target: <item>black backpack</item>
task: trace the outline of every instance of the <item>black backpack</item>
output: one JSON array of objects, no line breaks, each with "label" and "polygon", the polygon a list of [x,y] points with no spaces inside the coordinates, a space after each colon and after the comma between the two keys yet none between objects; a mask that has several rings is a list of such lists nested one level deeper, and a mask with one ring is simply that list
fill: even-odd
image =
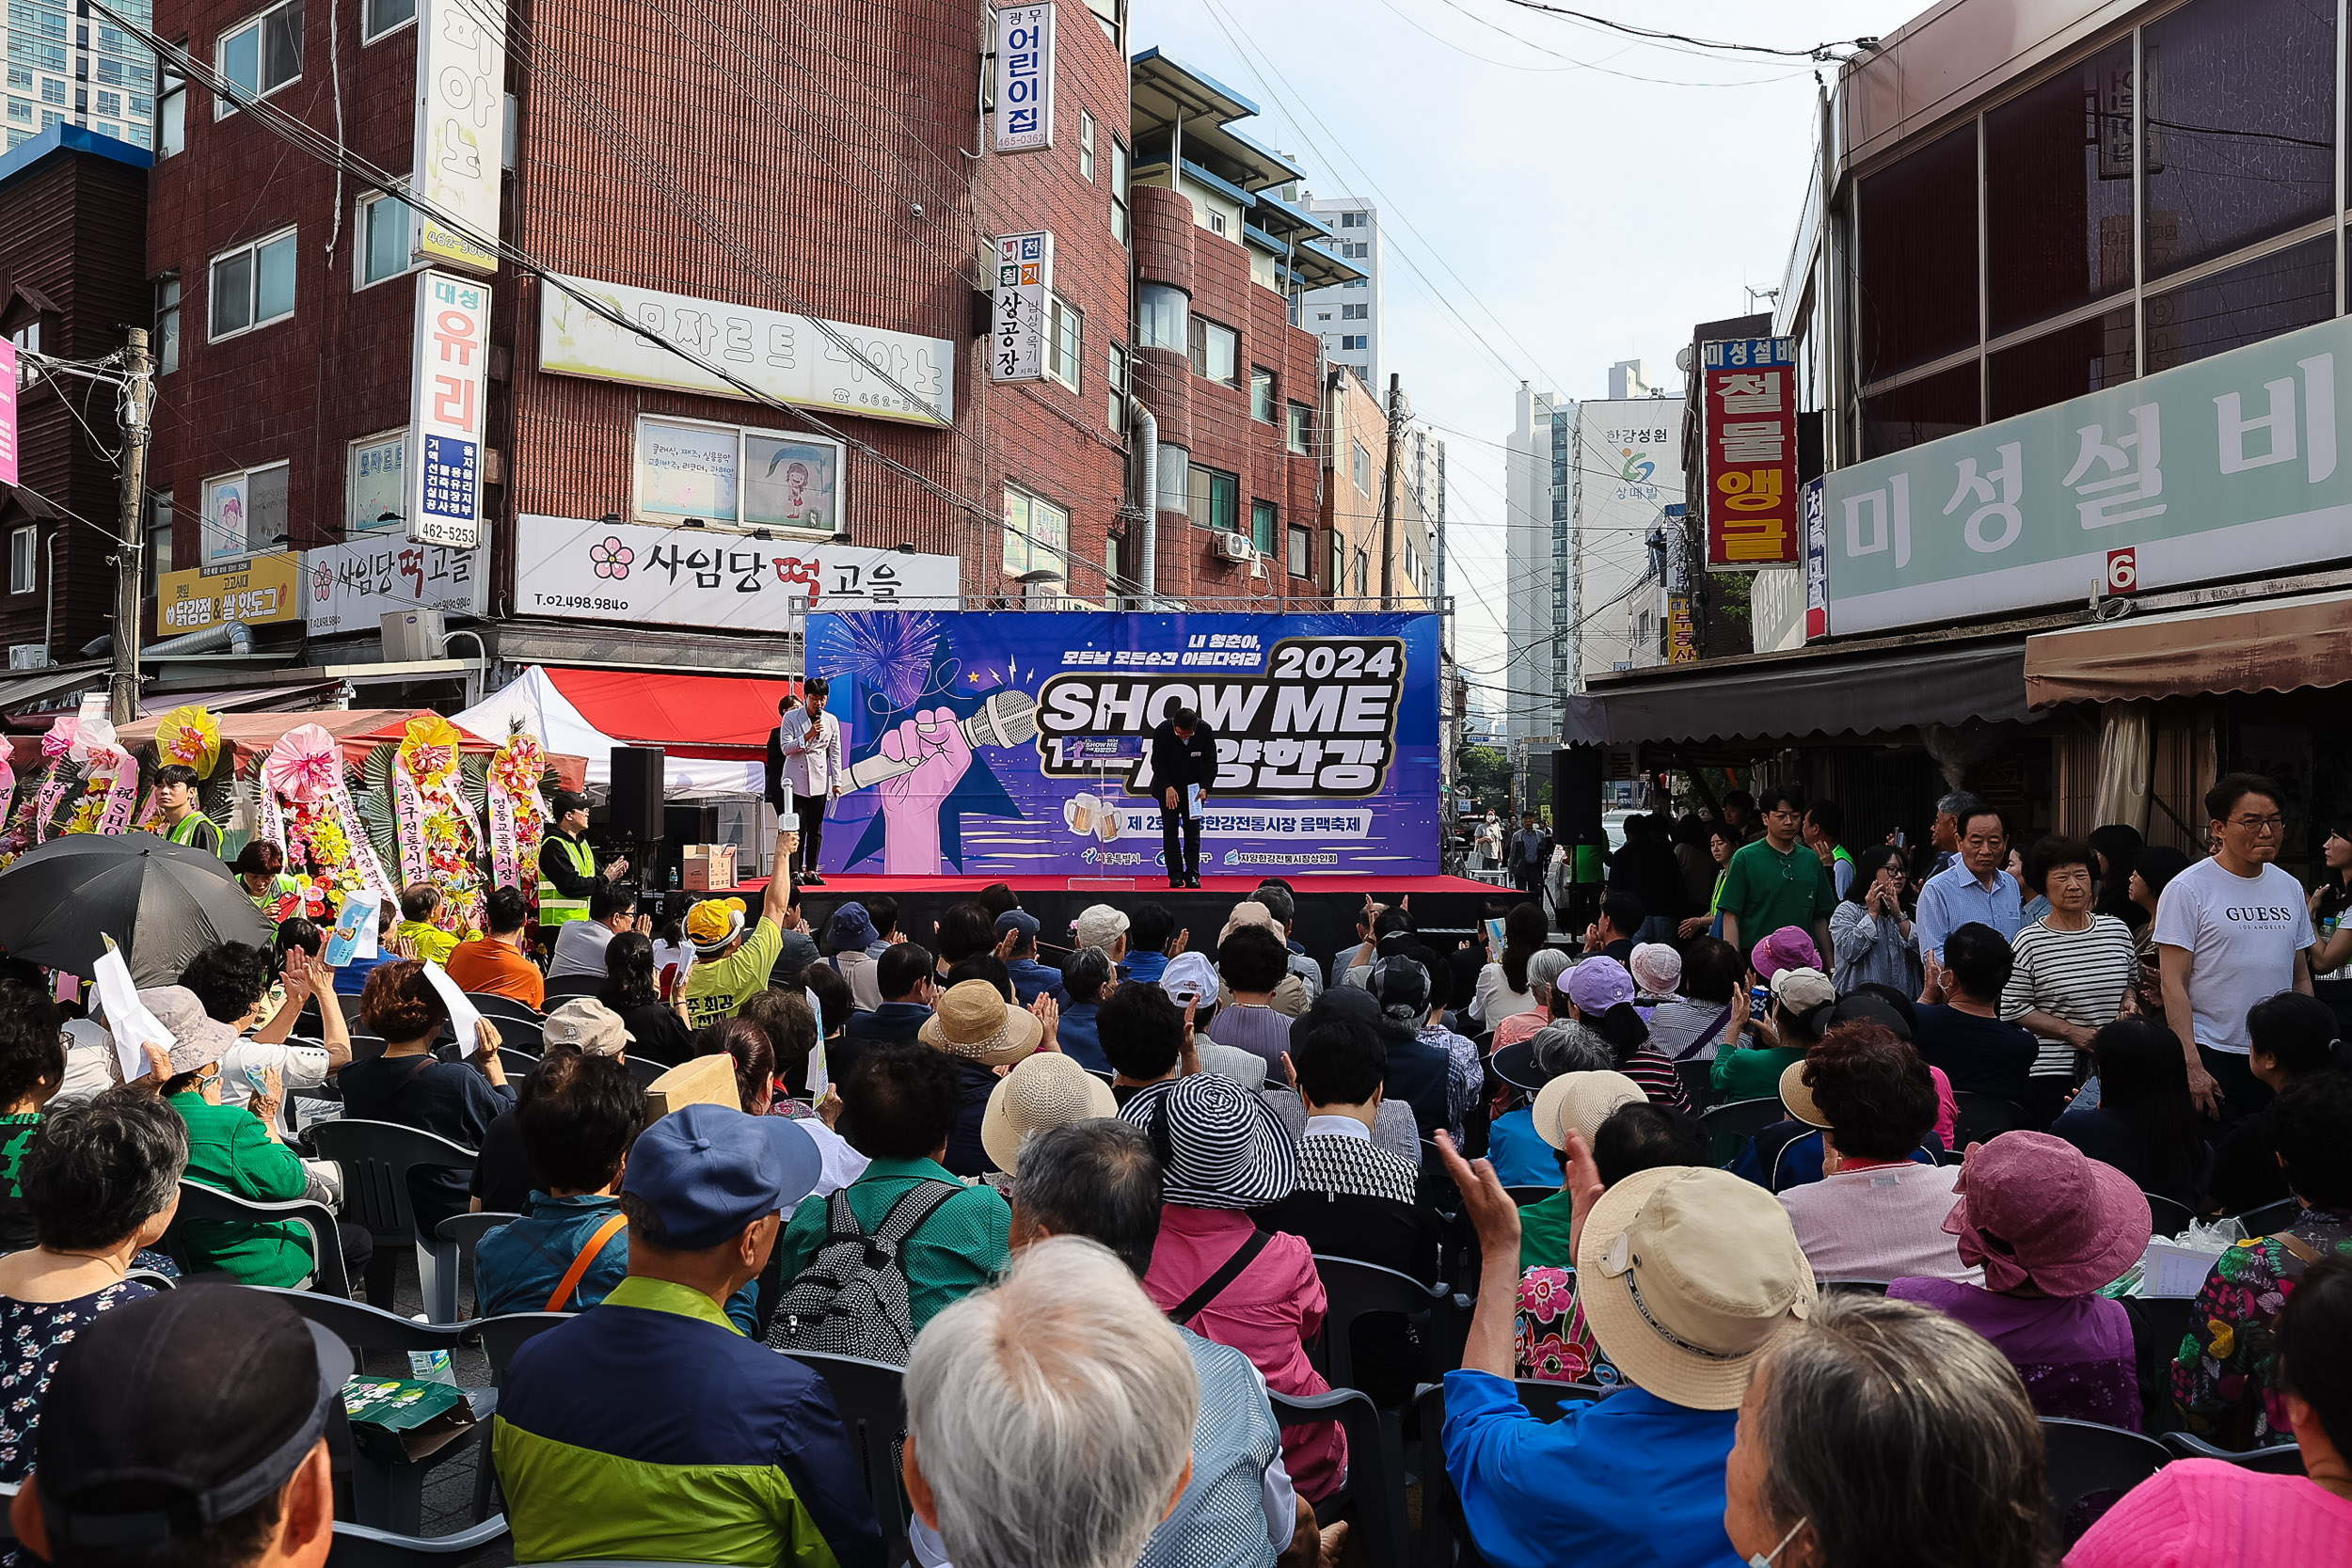
[{"label": "black backpack", "polygon": [[895,1203],[870,1236],[865,1232],[850,1205],[846,1188],[828,1198],[826,1237],[813,1259],[780,1299],[766,1342],[774,1349],[846,1355],[898,1366],[905,1365],[914,1335],[901,1249],[920,1226],[962,1188],[960,1183],[924,1178]]}]

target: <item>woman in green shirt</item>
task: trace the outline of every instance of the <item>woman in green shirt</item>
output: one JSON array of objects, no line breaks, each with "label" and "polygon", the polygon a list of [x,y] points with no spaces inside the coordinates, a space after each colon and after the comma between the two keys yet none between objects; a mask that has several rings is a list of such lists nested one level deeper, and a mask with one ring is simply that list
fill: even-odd
[{"label": "woman in green shirt", "polygon": [[[1719,1049],[1711,1067],[1710,1083],[1724,1103],[1778,1097],[1780,1075],[1789,1063],[1800,1059],[1825,1033],[1837,998],[1828,976],[1812,968],[1788,968],[1775,973],[1771,987],[1772,1003],[1768,1020],[1755,1026],[1758,1046]],[[1727,1042],[1738,1037],[1735,1032],[1743,1022],[1745,992],[1734,996],[1734,1015],[1725,1037]]]}]

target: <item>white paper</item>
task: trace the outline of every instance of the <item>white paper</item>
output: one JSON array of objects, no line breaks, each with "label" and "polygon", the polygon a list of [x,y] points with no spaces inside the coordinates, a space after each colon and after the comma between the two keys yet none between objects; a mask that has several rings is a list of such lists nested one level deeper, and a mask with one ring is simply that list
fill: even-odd
[{"label": "white paper", "polygon": [[2144,1298],[2172,1298],[2194,1297],[2201,1291],[2219,1253],[2177,1246],[2160,1240],[2151,1243],[2144,1261],[2144,1275],[2140,1293]]},{"label": "white paper", "polygon": [[830,1085],[822,1026],[822,1013],[815,991],[804,989],[803,994],[813,1017],[818,1021],[818,1038],[811,1053],[806,1072],[807,1081],[806,1089],[812,1108],[822,1100]]},{"label": "white paper", "polygon": [[1187,816],[1197,819],[1203,815],[1203,787],[1197,784],[1186,784],[1185,805]]},{"label": "white paper", "polygon": [[114,1041],[124,1083],[146,1075],[151,1070],[143,1047],[151,1042],[169,1050],[177,1044],[175,1037],[137,998],[136,989],[119,949],[111,937],[104,937],[105,951],[94,965],[94,984],[107,1027]]},{"label": "white paper", "polygon": [[380,956],[378,933],[380,922],[380,904],[378,911],[358,927],[352,956],[353,961],[377,959]]},{"label": "white paper", "polygon": [[437,962],[425,960],[423,970],[450,1012],[452,1028],[462,1053],[469,1053],[479,1049],[481,1014]]}]

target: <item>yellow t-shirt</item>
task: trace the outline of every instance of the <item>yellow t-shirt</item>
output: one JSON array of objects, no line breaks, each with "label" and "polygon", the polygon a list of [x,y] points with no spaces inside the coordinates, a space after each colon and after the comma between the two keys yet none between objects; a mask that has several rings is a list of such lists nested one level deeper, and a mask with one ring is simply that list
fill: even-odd
[{"label": "yellow t-shirt", "polygon": [[458,944],[460,940],[456,935],[443,930],[429,922],[402,920],[395,928],[395,938],[414,942],[419,958],[446,965],[450,954]]},{"label": "yellow t-shirt", "polygon": [[735,1015],[743,1001],[766,987],[781,950],[782,927],[775,920],[762,916],[739,946],[722,959],[699,959],[690,972],[686,982],[685,1000],[690,1026],[698,1029]]}]

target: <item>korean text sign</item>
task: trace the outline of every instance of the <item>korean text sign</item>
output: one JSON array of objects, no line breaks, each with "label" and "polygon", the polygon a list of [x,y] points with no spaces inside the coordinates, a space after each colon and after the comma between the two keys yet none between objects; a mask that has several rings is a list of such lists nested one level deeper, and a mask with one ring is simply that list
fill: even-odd
[{"label": "korean text sign", "polygon": [[1193,705],[1216,737],[1218,777],[1206,793],[1203,860],[1225,871],[1433,873],[1438,865],[1438,616],[1400,613],[1265,615],[1093,612],[818,613],[808,619],[808,671],[831,681],[828,711],[842,723],[850,786],[833,807],[839,825],[824,834],[825,869],[868,869],[892,874],[1095,874],[1164,876],[1157,796],[1148,769],[1149,736],[1178,705]]},{"label": "korean text sign", "polygon": [[16,344],[0,339],[0,484],[16,484],[19,479],[18,372]]},{"label": "korean text sign", "polygon": [[294,619],[297,613],[296,592],[300,558],[291,552],[218,562],[193,569],[160,573],[157,594],[157,636],[168,637],[230,623],[260,625]]},{"label": "korean text sign", "polygon": [[479,546],[486,392],[487,339],[492,293],[486,284],[428,269],[418,276],[410,425],[411,459],[405,468],[407,536],[412,543],[472,549]]},{"label": "korean text sign", "polygon": [[2339,464],[2338,408],[2352,401],[2341,379],[2352,366],[2352,320],[2336,320],[1824,475],[1822,503],[1828,631],[1842,636],[2084,599],[2094,582],[2147,590],[2307,565],[2352,555],[2352,475]]},{"label": "korean text sign", "polygon": [[411,257],[494,274],[497,256],[429,213],[445,214],[493,245],[499,240],[505,124],[504,102],[506,0],[423,0],[418,8],[417,106],[412,156],[412,188],[424,206],[411,211]]},{"label": "korean text sign", "polygon": [[1052,146],[1053,119],[1055,24],[1054,5],[1047,3],[1005,7],[997,16],[996,120],[993,146],[997,152],[1039,150]]},{"label": "korean text sign", "polygon": [[803,613],[837,604],[860,610],[905,604],[952,610],[961,588],[958,558],[778,539],[765,540],[732,531],[611,524],[523,514],[516,524],[516,606],[524,615],[740,629],[787,630]]},{"label": "korean text sign", "polygon": [[999,382],[1036,381],[1045,376],[1046,330],[1045,303],[1052,282],[1053,235],[1041,231],[999,237],[996,243],[997,276],[991,329],[990,370],[992,380]]},{"label": "korean text sign", "polygon": [[1792,346],[1788,338],[1712,341],[1702,344],[1702,396],[1708,568],[1716,570],[1747,570],[1792,564],[1799,561],[1800,540],[1797,515],[1797,443]]},{"label": "korean text sign", "polygon": [[301,611],[311,635],[379,629],[382,613],[434,608],[450,614],[485,614],[487,607],[487,550],[407,543],[389,531],[304,552]]}]

